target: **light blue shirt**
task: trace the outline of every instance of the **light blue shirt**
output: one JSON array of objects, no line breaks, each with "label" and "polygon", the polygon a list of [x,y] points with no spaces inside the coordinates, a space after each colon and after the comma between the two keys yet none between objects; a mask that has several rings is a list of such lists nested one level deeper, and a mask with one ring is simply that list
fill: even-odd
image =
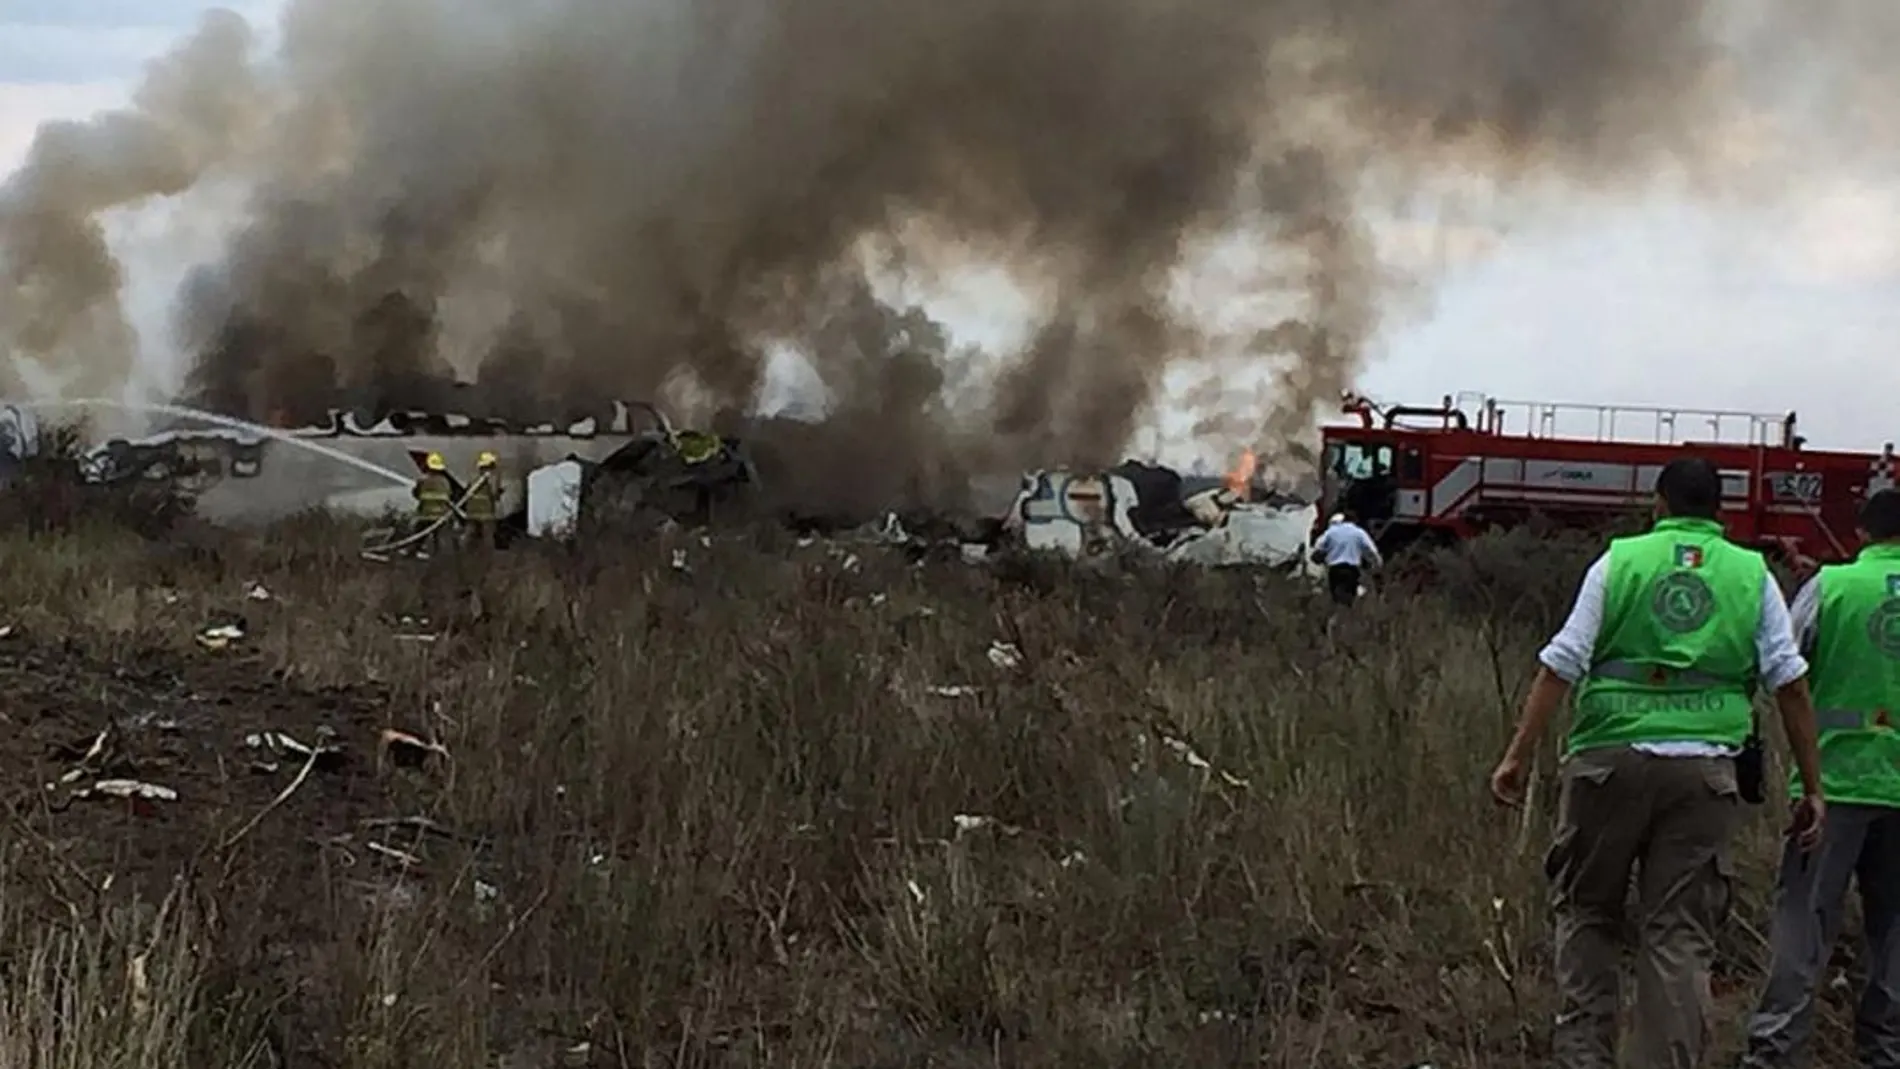
[{"label": "light blue shirt", "polygon": [[1325,566],[1345,565],[1362,568],[1367,560],[1376,567],[1382,564],[1382,558],[1371,536],[1361,527],[1350,521],[1343,521],[1329,526],[1314,544],[1314,555],[1322,559]]}]

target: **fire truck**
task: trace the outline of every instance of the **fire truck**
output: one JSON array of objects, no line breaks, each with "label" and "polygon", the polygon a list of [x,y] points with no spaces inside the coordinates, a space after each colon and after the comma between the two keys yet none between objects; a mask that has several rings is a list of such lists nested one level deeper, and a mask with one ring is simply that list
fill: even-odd
[{"label": "fire truck", "polygon": [[1379,406],[1357,394],[1347,394],[1341,408],[1354,422],[1322,427],[1322,489],[1330,511],[1349,508],[1388,553],[1418,542],[1443,544],[1536,519],[1562,527],[1595,530],[1629,529],[1650,507],[1655,479],[1666,462],[1689,454],[1714,462],[1723,479],[1722,518],[1731,540],[1763,550],[1773,559],[1826,562],[1850,559],[1859,549],[1856,516],[1867,495],[1895,485],[1896,462],[1893,442],[1877,453],[1810,450],[1797,432],[1796,413],[1775,414],[1505,401],[1472,394],[1444,397],[1438,406]]}]

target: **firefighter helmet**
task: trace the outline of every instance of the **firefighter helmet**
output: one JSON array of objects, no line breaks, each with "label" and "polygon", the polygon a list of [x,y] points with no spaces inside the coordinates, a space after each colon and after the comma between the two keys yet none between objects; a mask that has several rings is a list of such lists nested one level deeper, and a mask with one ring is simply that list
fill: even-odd
[{"label": "firefighter helmet", "polygon": [[425,468],[430,471],[435,472],[441,472],[446,471],[446,463],[443,457],[440,453],[432,452],[427,455],[425,462]]},{"label": "firefighter helmet", "polygon": [[478,468],[483,469],[487,469],[494,468],[498,463],[498,458],[494,452],[485,451],[478,455],[477,464]]}]

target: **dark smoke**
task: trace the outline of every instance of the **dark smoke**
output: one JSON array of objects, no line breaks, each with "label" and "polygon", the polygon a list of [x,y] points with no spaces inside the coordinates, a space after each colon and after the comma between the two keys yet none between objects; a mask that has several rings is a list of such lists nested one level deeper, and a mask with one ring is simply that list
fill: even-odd
[{"label": "dark smoke", "polygon": [[[191,277],[178,306],[178,332],[194,359],[189,389],[210,406],[252,418],[303,421],[336,406],[375,410],[445,404],[536,416],[692,388],[709,420],[749,410],[767,377],[768,350],[785,341],[802,348],[831,396],[820,439],[836,462],[876,467],[880,493],[946,501],[974,470],[1118,459],[1168,368],[1235,354],[1279,368],[1269,411],[1201,413],[1200,429],[1291,441],[1353,380],[1389,289],[1364,215],[1368,186],[1459,168],[1499,177],[1555,173],[1603,188],[1640,183],[1656,167],[1702,156],[1724,99],[1712,76],[1722,58],[1706,3],[1682,0],[555,0],[481,6],[406,0],[296,0],[285,15],[283,52],[266,83],[203,42],[232,32],[224,15],[175,58],[269,115],[245,142],[198,136],[252,192],[225,257]],[[879,297],[870,268],[895,245],[916,272],[962,261],[1002,263],[1043,298],[1040,327],[989,376],[918,310]],[[1170,290],[1196,248],[1236,230],[1256,236],[1260,264],[1232,296],[1277,298],[1281,310],[1242,328],[1214,330],[1178,311]],[[88,224],[107,196],[60,204],[53,218]],[[182,165],[138,188],[163,193],[193,180]],[[60,146],[40,144],[22,182],[31,187]],[[0,253],[57,264],[0,233]]]}]

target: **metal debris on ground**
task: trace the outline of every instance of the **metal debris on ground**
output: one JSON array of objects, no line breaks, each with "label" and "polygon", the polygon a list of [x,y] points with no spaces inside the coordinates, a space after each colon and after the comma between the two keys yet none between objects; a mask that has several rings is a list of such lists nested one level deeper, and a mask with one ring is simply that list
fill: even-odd
[{"label": "metal debris on ground", "polygon": [[1157,554],[1162,559],[1208,566],[1259,565],[1318,574],[1305,562],[1317,513],[1314,506],[1235,478],[1185,477],[1169,468],[1130,461],[1106,471],[1080,472],[1049,470],[1028,472],[1003,521],[1010,536],[1030,549],[1049,550],[1072,556],[1092,556],[1130,547]]},{"label": "metal debris on ground", "polygon": [[367,850],[406,869],[420,867],[423,863],[423,859],[415,853],[398,849],[379,842],[372,841],[365,844]]},{"label": "metal debris on ground", "polygon": [[980,689],[976,687],[967,685],[930,685],[925,688],[926,692],[937,697],[952,698],[959,698],[974,697],[980,693]]},{"label": "metal debris on ground", "polygon": [[961,813],[953,815],[953,823],[955,830],[955,837],[961,839],[964,835],[988,828],[993,830],[1006,837],[1013,837],[1022,833],[1023,829],[1018,826],[1005,823],[988,816]]},{"label": "metal debris on ground", "polygon": [[1214,766],[1185,740],[1158,728],[1156,732],[1167,749],[1191,768],[1212,774],[1227,786],[1236,789],[1247,789],[1249,782]]},{"label": "metal debris on ground", "polygon": [[396,632],[393,637],[398,641],[428,643],[436,642],[440,636],[429,628],[433,626],[428,618],[403,615],[395,623]]},{"label": "metal debris on ground", "polygon": [[1012,670],[1022,667],[1022,655],[1019,647],[1012,643],[999,641],[992,642],[987,652],[988,659],[996,667],[1003,670]]},{"label": "metal debris on ground", "polygon": [[176,801],[179,797],[176,791],[167,787],[129,779],[98,780],[91,787],[82,789],[74,793],[74,799],[85,799],[99,796],[123,799],[151,801]]},{"label": "metal debris on ground", "polygon": [[89,776],[97,775],[111,762],[108,744],[114,730],[108,726],[91,739],[84,750],[79,751],[76,757],[72,756],[77,746],[59,748],[54,754],[75,761],[74,766],[60,776],[57,782],[47,784],[47,789],[52,790],[62,785],[67,785]]},{"label": "metal debris on ground", "polygon": [[233,643],[244,638],[246,633],[241,625],[234,623],[226,623],[205,628],[197,634],[196,639],[199,645],[209,650],[223,650]]},{"label": "metal debris on ground", "polygon": [[[247,735],[243,741],[247,748],[266,752],[274,758],[287,758],[298,764],[313,762],[317,769],[329,771],[340,765],[346,757],[344,748],[336,740],[336,732],[327,726],[319,729],[317,746],[309,746],[283,732],[267,731]],[[274,773],[282,767],[278,760],[253,762],[252,769],[264,773]]]},{"label": "metal debris on ground", "polygon": [[264,602],[273,600],[273,595],[267,588],[260,583],[251,583],[246,591],[246,599],[254,601]]}]

